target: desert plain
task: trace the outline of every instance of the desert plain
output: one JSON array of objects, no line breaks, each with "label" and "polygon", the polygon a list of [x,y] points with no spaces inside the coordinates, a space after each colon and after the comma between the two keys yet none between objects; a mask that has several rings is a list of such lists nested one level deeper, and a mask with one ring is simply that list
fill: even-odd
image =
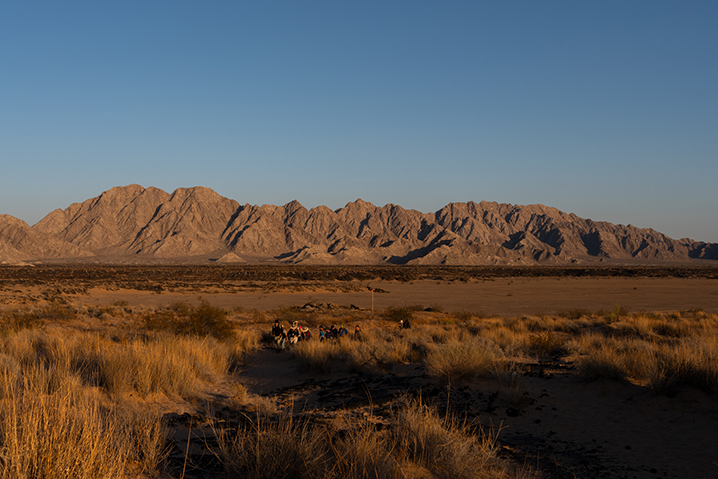
[{"label": "desert plain", "polygon": [[[3,323],[3,357],[1,477],[52,476],[57,467],[74,470],[74,477],[395,477],[694,478],[718,476],[718,269],[707,267],[579,267],[106,266],[41,265],[0,268],[0,311]],[[275,320],[288,328],[295,321],[311,330],[313,338],[279,351],[269,332]],[[43,427],[61,421],[79,442],[66,452],[67,440],[54,445]],[[319,342],[319,326],[347,325],[348,336]],[[110,465],[93,456],[102,446],[118,460]],[[76,411],[89,405],[97,416],[85,417]],[[400,320],[410,321],[411,328],[399,328]],[[60,419],[46,411],[66,411]],[[69,458],[47,462],[54,455]]]}]

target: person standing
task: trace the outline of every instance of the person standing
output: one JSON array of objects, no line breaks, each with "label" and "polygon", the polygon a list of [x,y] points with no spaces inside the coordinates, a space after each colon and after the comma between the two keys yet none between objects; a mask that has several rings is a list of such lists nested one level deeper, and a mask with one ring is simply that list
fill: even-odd
[{"label": "person standing", "polygon": [[273,328],[272,329],[272,333],[274,337],[276,345],[279,350],[284,350],[287,339],[287,335],[285,330],[283,326],[282,327],[277,319]]}]

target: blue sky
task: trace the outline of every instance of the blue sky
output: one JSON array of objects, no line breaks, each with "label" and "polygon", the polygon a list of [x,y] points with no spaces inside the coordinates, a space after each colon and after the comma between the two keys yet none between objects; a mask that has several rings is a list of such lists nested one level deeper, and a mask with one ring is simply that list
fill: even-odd
[{"label": "blue sky", "polygon": [[0,4],[0,212],[34,223],[52,210],[93,197],[112,187],[134,183],[171,191],[178,187],[202,185],[245,204],[283,204],[294,199],[309,207],[323,204],[336,209],[359,197],[381,206],[389,202],[430,213],[450,202],[489,200],[517,204],[541,203],[596,220],[654,228],[673,237],[718,242],[715,187],[718,167],[718,2],[604,1],[447,2],[399,1],[326,2],[40,1]]}]

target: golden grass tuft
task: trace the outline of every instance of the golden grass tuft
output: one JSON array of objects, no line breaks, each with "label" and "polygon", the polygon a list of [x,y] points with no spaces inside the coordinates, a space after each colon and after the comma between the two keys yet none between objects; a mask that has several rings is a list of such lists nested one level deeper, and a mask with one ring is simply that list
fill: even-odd
[{"label": "golden grass tuft", "polygon": [[148,412],[128,414],[102,404],[99,399],[86,391],[76,376],[53,368],[34,367],[23,370],[21,379],[6,370],[0,378],[5,395],[0,405],[0,458],[0,478],[30,477],[45,478],[67,477],[86,478],[104,478],[135,477],[139,474],[147,474],[157,470],[164,457],[165,432],[158,417]]},{"label": "golden grass tuft", "polygon": [[459,422],[454,416],[441,417],[436,409],[427,405],[420,400],[408,400],[397,415],[394,439],[400,455],[428,469],[435,477],[450,479],[528,477],[534,475],[529,471],[512,469],[509,464],[498,457],[499,447],[497,441],[498,433],[486,433],[483,429],[472,424]]},{"label": "golden grass tuft", "polygon": [[426,359],[426,366],[429,374],[446,380],[450,382],[455,380],[482,377],[489,377],[495,374],[500,367],[502,356],[501,352],[492,342],[478,338],[463,341],[453,340],[440,344],[434,345],[430,350]]}]

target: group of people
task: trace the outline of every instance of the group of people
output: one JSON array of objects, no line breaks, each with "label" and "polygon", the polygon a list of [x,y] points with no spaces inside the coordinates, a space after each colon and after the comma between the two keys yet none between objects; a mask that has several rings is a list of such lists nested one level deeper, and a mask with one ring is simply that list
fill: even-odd
[{"label": "group of people", "polygon": [[275,325],[272,329],[272,334],[279,349],[285,349],[286,343],[295,344],[300,341],[311,339],[311,331],[307,328],[301,327],[297,321],[294,321],[291,327],[287,330],[281,325],[279,321],[275,321]]},{"label": "group of people", "polygon": [[[272,334],[279,350],[284,350],[287,344],[293,345],[300,341],[311,340],[312,334],[309,328],[300,326],[298,321],[294,321],[288,331],[277,319],[272,329]],[[319,341],[331,340],[346,337],[350,334],[348,330],[342,323],[338,329],[335,324],[330,327],[319,326]],[[361,339],[361,329],[359,325],[355,326],[354,339]]]}]

